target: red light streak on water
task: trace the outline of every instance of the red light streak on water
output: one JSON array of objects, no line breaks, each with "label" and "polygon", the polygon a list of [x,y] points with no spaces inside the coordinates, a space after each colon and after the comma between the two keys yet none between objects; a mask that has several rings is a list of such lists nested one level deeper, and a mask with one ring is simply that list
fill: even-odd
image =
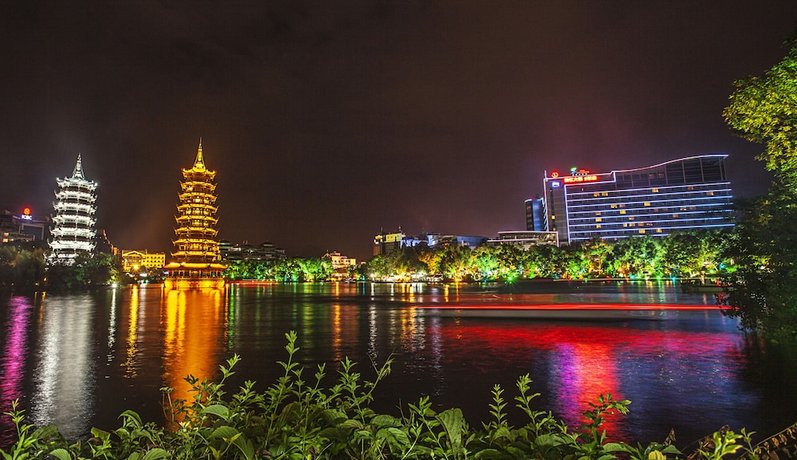
[{"label": "red light streak on water", "polygon": [[600,304],[568,303],[553,303],[549,304],[482,304],[476,305],[464,304],[432,305],[421,305],[416,308],[427,310],[461,310],[468,311],[491,310],[523,311],[548,310],[552,311],[569,310],[577,310],[581,311],[600,310],[632,311],[647,310],[678,311],[718,311],[729,308],[727,307],[704,305],[672,304],[634,304],[622,303]]}]

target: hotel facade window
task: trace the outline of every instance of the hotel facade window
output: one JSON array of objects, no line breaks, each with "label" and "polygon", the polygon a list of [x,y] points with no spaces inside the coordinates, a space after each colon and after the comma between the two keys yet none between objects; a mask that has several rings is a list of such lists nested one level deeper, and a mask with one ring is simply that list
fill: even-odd
[{"label": "hotel facade window", "polygon": [[647,167],[594,174],[583,170],[561,177],[555,173],[543,180],[548,230],[557,232],[560,243],[576,242],[594,238],[615,239],[641,235],[665,236],[675,231],[732,227],[734,225],[731,184],[725,172],[725,154],[710,154],[679,159]]}]

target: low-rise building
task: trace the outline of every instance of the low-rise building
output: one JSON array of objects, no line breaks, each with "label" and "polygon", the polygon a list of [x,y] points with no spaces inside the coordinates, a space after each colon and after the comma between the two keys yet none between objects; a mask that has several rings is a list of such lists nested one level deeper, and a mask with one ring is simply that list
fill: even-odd
[{"label": "low-rise building", "polygon": [[452,246],[458,246],[474,248],[479,246],[487,242],[488,238],[483,236],[446,234],[438,233],[425,233],[415,236],[407,236],[402,239],[401,247],[410,247],[425,246],[430,248]]},{"label": "low-rise building", "polygon": [[0,213],[0,243],[36,242],[44,242],[49,236],[49,229],[51,222],[48,217],[42,217],[34,216],[30,207],[25,207],[19,213],[15,213],[5,210]]},{"label": "low-rise building", "polygon": [[121,250],[123,270],[126,273],[138,274],[143,270],[149,271],[152,270],[161,270],[165,264],[165,253],[161,252],[149,252],[146,250]]},{"label": "low-rise building", "polygon": [[253,245],[245,241],[241,243],[232,243],[226,240],[220,240],[219,247],[222,261],[255,260],[272,260],[281,259],[286,257],[285,250],[276,246],[270,242],[264,242],[258,245]]},{"label": "low-rise building", "polygon": [[558,233],[554,231],[500,231],[496,237],[488,240],[487,243],[492,245],[509,244],[516,245],[528,249],[533,246],[544,245],[559,245],[558,237]]},{"label": "low-rise building", "polygon": [[357,262],[355,258],[350,258],[335,251],[325,253],[323,258],[329,259],[332,265],[333,270],[341,270],[339,269],[347,270],[350,268],[356,267]]},{"label": "low-rise building", "polygon": [[335,251],[325,253],[323,258],[329,260],[332,266],[333,272],[331,276],[332,280],[341,280],[349,278],[352,270],[356,268],[357,264],[356,259],[345,256],[336,251]]}]

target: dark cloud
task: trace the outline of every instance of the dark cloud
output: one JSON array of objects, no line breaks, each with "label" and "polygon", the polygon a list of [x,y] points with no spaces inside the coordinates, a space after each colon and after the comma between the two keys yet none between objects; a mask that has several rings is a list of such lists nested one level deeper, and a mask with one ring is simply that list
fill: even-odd
[{"label": "dark cloud", "polygon": [[720,117],[733,80],[764,71],[784,55],[782,44],[797,26],[797,4],[785,2],[548,2],[186,2],[137,1],[112,4],[105,2],[6,2],[0,6],[0,156],[0,207],[17,208],[23,203],[49,211],[55,177],[70,173],[77,152],[83,152],[87,173],[100,182],[100,222],[118,246],[168,250],[180,167],[191,163],[198,138],[203,136],[207,163],[219,171],[222,236],[232,240],[270,240],[299,255],[335,249],[361,257],[368,254],[370,237],[382,227],[492,235],[498,230],[523,228],[523,200],[539,191],[543,170],[581,165],[597,171],[642,166],[685,155],[719,151],[730,152],[729,170],[738,195],[756,195],[766,189],[766,173],[752,158],[759,149],[730,134]]}]

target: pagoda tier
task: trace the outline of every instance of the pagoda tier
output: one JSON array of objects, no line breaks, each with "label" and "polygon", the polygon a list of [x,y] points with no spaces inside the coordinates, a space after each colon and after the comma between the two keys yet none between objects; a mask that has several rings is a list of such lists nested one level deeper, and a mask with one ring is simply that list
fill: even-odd
[{"label": "pagoda tier", "polygon": [[81,156],[79,155],[71,177],[63,178],[57,178],[56,200],[53,204],[55,214],[52,219],[54,226],[51,232],[53,238],[48,242],[51,252],[48,256],[48,264],[72,264],[79,253],[84,252],[92,252],[96,245],[96,193],[97,183],[86,179],[83,172]]},{"label": "pagoda tier", "polygon": [[180,192],[178,196],[177,214],[175,218],[175,233],[176,237],[173,241],[172,261],[164,267],[170,273],[166,283],[166,288],[223,287],[222,273],[226,267],[221,261],[218,241],[216,196],[215,171],[208,170],[204,163],[201,141],[193,167],[189,169],[182,169],[183,179],[180,184]]}]

